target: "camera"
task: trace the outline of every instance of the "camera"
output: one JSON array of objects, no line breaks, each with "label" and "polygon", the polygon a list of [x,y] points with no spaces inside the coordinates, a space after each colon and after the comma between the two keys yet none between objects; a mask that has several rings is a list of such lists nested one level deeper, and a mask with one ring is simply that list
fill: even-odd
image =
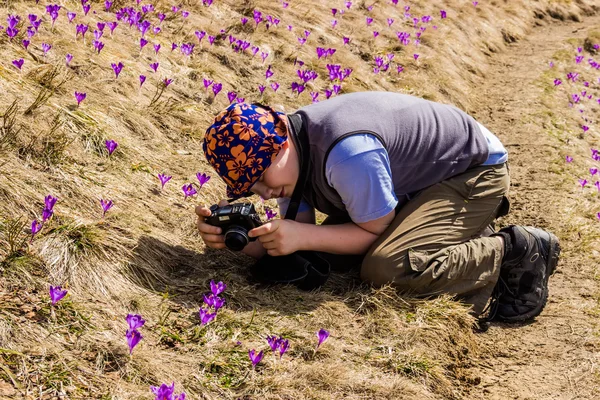
[{"label": "camera", "polygon": [[226,246],[231,250],[240,251],[250,242],[257,239],[248,237],[248,231],[263,224],[252,203],[237,203],[221,207],[215,204],[210,207],[211,212],[211,216],[204,221],[208,224],[220,227],[224,233]]}]

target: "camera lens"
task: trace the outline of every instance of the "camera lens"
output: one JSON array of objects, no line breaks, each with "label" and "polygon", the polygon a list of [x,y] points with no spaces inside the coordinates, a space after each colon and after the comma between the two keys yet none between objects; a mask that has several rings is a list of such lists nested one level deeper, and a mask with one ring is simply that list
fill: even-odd
[{"label": "camera lens", "polygon": [[249,238],[247,234],[247,230],[245,228],[238,226],[231,226],[225,233],[225,243],[228,248],[234,251],[241,251],[249,242]]}]

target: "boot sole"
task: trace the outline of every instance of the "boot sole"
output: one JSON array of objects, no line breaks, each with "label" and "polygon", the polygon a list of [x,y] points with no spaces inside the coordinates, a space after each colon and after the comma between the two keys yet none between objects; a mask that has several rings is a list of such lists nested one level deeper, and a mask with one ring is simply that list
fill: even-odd
[{"label": "boot sole", "polygon": [[550,276],[553,275],[556,270],[558,263],[561,250],[559,239],[552,233],[548,232],[550,239],[548,259],[544,284],[544,289],[542,301],[541,301],[539,306],[527,313],[510,318],[504,318],[500,317],[499,319],[506,322],[524,322],[538,316],[542,311],[547,303],[548,295],[548,281]]}]

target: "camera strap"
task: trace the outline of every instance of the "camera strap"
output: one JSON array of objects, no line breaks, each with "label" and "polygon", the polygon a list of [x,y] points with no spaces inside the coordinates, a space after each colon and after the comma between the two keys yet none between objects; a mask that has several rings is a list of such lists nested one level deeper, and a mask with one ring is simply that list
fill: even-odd
[{"label": "camera strap", "polygon": [[308,178],[309,162],[310,147],[306,130],[300,115],[296,114],[288,114],[287,116],[290,123],[292,132],[291,133],[292,140],[296,139],[295,143],[299,153],[300,165],[300,171],[298,179],[291,197],[291,199],[284,219],[295,219],[302,199],[302,195]]}]

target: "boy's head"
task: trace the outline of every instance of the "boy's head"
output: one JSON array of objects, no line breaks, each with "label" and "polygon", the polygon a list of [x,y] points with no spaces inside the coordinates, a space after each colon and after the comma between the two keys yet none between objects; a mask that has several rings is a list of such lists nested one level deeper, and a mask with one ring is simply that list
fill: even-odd
[{"label": "boy's head", "polygon": [[[276,197],[284,192],[291,194],[295,182],[291,182],[297,171],[292,170],[294,166],[290,159],[289,151],[292,140],[288,141],[287,117],[283,113],[277,112],[266,106],[242,103],[231,105],[217,115],[213,124],[207,129],[203,143],[203,150],[208,161],[227,184],[227,195],[233,199],[249,196],[253,191],[266,198]],[[275,162],[273,171],[264,172]]]}]

